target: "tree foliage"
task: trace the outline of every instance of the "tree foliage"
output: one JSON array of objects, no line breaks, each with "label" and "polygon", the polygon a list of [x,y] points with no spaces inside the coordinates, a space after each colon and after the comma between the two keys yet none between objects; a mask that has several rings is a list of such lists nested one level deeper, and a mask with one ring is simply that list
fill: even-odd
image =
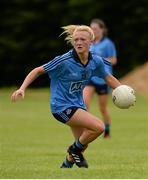
[{"label": "tree foliage", "polygon": [[[122,76],[136,66],[143,63],[147,60],[148,38],[146,26],[148,22],[148,0],[132,0],[128,1],[114,0],[110,1],[104,0],[105,1],[93,0],[62,0],[64,1],[56,0],[52,1],[46,0],[0,0],[0,12],[1,10],[0,19],[1,25],[0,32],[0,69],[1,77],[0,86],[8,85],[19,85],[29,71],[35,67],[45,63],[57,55],[64,53],[70,48],[64,41],[64,37],[59,37],[62,31],[61,27],[70,24],[85,24],[89,25],[90,20],[93,18],[100,18],[105,21],[109,30],[109,36],[116,44],[118,55],[118,64],[115,68],[115,73],[118,77]],[[48,85],[45,77],[36,83],[37,86]]]}]

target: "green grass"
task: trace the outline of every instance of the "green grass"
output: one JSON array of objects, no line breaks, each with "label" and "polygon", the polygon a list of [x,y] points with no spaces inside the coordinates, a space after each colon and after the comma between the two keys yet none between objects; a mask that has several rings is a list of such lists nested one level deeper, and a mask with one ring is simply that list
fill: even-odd
[{"label": "green grass", "polygon": [[[1,89],[0,92],[0,178],[65,178],[72,179],[77,178],[81,179],[86,178],[90,179],[95,178],[99,178],[103,179],[108,178],[148,178],[148,97],[137,96],[137,102],[135,106],[127,110],[121,110],[114,106],[110,99],[109,105],[112,118],[112,131],[111,138],[105,141],[102,136],[89,145],[89,147],[85,154],[86,157],[89,163],[89,169],[79,169],[75,165],[73,169],[60,169],[59,167],[65,156],[67,147],[73,142],[73,137],[68,127],[57,121],[51,115],[49,108],[49,96],[48,89],[29,89],[26,94],[26,98],[15,103],[10,103],[10,96],[14,88],[10,89]],[[101,116],[97,107],[96,95],[92,102],[91,111],[96,115]]]}]

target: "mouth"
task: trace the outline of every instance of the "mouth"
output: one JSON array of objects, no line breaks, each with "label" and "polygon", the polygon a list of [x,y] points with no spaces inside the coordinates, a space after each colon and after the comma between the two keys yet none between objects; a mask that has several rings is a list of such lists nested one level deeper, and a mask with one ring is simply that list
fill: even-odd
[{"label": "mouth", "polygon": [[82,50],[84,48],[80,46],[76,48],[79,50]]}]

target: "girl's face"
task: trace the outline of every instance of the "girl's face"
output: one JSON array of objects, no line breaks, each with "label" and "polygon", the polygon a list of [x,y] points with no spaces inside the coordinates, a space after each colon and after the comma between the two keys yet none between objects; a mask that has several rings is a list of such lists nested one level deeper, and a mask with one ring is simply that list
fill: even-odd
[{"label": "girl's face", "polygon": [[100,24],[95,23],[91,23],[90,26],[94,33],[96,39],[98,36],[98,38],[103,36],[104,30],[103,28],[98,25]]},{"label": "girl's face", "polygon": [[73,35],[73,45],[75,49],[78,54],[81,53],[89,52],[89,49],[91,44],[91,40],[89,32],[85,31],[76,31]]}]

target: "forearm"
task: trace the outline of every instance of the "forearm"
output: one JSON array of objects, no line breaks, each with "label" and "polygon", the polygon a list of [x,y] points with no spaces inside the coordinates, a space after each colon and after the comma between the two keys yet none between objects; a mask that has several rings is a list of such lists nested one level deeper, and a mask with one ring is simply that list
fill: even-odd
[{"label": "forearm", "polygon": [[107,75],[105,79],[107,83],[107,84],[114,89],[122,84],[114,77],[115,76],[109,75],[108,76]]},{"label": "forearm", "polygon": [[26,90],[27,87],[40,75],[44,73],[44,70],[40,67],[33,69],[26,77],[24,81],[19,89],[24,90]]}]

